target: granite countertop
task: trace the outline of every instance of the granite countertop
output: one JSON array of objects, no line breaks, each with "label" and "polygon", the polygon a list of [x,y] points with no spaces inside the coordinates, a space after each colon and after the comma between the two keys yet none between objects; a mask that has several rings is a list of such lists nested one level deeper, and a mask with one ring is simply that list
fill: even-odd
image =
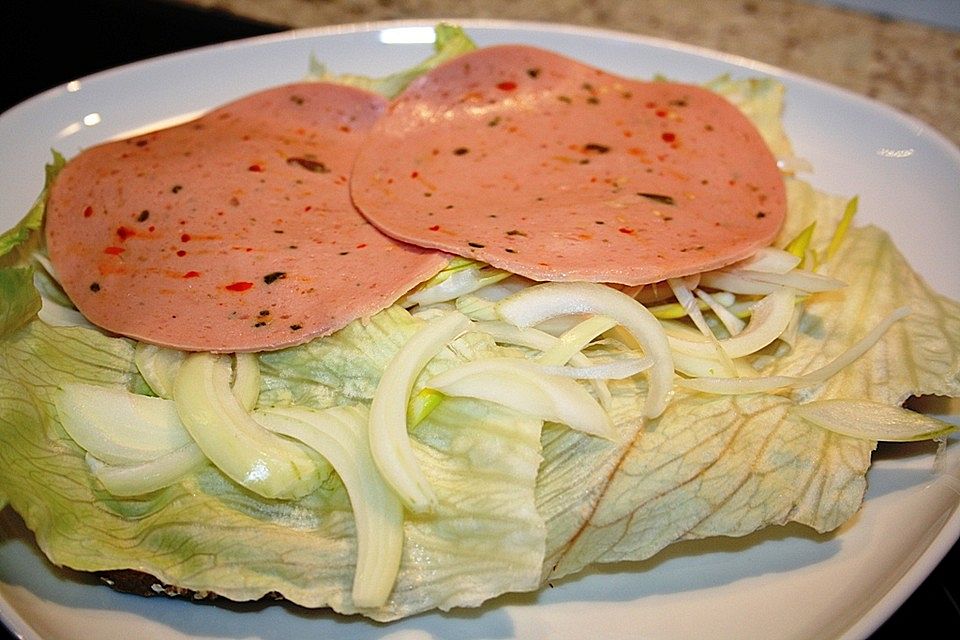
[{"label": "granite countertop", "polygon": [[960,146],[960,32],[933,26],[798,0],[629,0],[342,0],[180,0],[185,4],[229,12],[248,19],[294,28],[394,19],[425,18],[496,18],[590,26],[664,38],[750,58],[836,85],[885,103],[920,119]]}]

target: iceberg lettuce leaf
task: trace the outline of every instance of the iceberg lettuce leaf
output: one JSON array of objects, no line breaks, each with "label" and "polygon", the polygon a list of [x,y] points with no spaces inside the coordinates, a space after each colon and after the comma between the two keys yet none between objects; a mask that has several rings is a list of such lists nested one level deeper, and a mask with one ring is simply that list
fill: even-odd
[{"label": "iceberg lettuce leaf", "polygon": [[403,91],[410,82],[431,69],[461,54],[475,49],[476,45],[461,27],[442,23],[435,27],[434,53],[415,66],[383,77],[374,77],[349,74],[332,74],[325,65],[315,59],[311,60],[310,71],[308,77],[313,80],[341,83],[370,91],[391,98]]},{"label": "iceberg lettuce leaf", "polygon": [[34,233],[42,228],[45,213],[47,193],[52,181],[66,163],[65,158],[59,153],[54,150],[52,160],[45,166],[45,181],[44,186],[31,208],[18,224],[0,234],[0,266],[7,266],[22,263],[27,252],[40,243],[39,234]]},{"label": "iceberg lettuce leaf", "polygon": [[41,305],[41,299],[33,285],[33,269],[28,267],[12,267],[8,268],[0,268],[0,338],[18,329],[31,319],[39,312]]}]

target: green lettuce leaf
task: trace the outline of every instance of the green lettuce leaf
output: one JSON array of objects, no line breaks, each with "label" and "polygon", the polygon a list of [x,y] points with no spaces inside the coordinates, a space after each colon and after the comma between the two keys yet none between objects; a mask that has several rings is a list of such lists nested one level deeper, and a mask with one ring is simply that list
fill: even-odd
[{"label": "green lettuce leaf", "polygon": [[792,158],[794,154],[792,146],[783,126],[782,113],[785,95],[785,86],[774,78],[735,78],[730,75],[723,75],[707,83],[706,87],[724,97],[739,108],[754,124],[775,156],[781,159]]},{"label": "green lettuce leaf", "polygon": [[41,306],[41,299],[33,285],[33,269],[29,267],[13,267],[9,268],[0,268],[0,338],[14,331],[36,316]]},{"label": "green lettuce leaf", "polygon": [[350,85],[380,94],[389,98],[396,96],[411,82],[424,73],[448,60],[476,48],[475,44],[462,28],[457,26],[442,23],[435,26],[434,54],[411,68],[383,77],[373,77],[349,74],[335,74],[330,72],[324,64],[315,59],[311,59],[308,77],[315,80],[333,82]]},{"label": "green lettuce leaf", "polygon": [[22,263],[26,254],[39,244],[39,234],[35,233],[42,227],[45,211],[48,190],[54,178],[66,162],[64,157],[59,153],[53,150],[53,159],[45,166],[45,184],[34,204],[23,219],[16,225],[0,234],[0,266],[7,266]]}]

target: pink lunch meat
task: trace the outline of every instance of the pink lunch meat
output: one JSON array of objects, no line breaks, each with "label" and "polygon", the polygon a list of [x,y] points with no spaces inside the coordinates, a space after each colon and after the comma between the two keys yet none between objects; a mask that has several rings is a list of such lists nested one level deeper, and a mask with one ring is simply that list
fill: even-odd
[{"label": "pink lunch meat", "polygon": [[351,179],[351,193],[361,213],[385,233],[402,241],[475,259],[541,281],[588,281],[640,285],[720,267],[748,256],[771,242],[783,224],[786,208],[784,184],[777,163],[752,123],[731,103],[704,88],[667,82],[641,82],[613,75],[558,54],[527,46],[505,45],[481,49],[448,62],[415,81],[390,106],[360,150]]},{"label": "pink lunch meat", "polygon": [[68,162],[53,184],[48,202],[45,235],[50,259],[67,294],[88,319],[109,331],[159,345],[182,349],[222,352],[270,350],[292,345],[335,331],[355,319],[375,313],[442,268],[450,256],[392,240],[376,230],[353,208],[348,191],[349,172],[357,151],[387,104],[383,98],[362,90],[328,83],[297,83],[266,90],[221,107],[191,122],[90,148]]}]

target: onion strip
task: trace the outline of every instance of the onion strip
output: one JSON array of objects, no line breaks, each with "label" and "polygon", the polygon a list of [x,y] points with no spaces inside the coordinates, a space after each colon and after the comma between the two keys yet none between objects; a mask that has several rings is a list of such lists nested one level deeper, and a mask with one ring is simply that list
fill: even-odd
[{"label": "onion strip", "polygon": [[436,509],[438,500],[429,482],[420,468],[409,440],[407,418],[409,401],[416,378],[429,361],[449,342],[457,338],[469,328],[471,323],[468,317],[458,312],[453,312],[425,323],[401,348],[385,368],[372,400],[369,421],[369,441],[374,462],[388,485],[392,487],[406,507],[414,513],[429,513]]},{"label": "onion strip", "polygon": [[727,378],[707,377],[680,379],[677,383],[683,387],[709,393],[723,395],[733,395],[766,392],[784,388],[795,388],[809,386],[824,382],[857,359],[873,346],[890,327],[894,323],[910,313],[908,308],[903,307],[896,310],[883,319],[879,324],[839,356],[827,364],[809,373],[798,376],[759,376],[755,378]]},{"label": "onion strip", "polygon": [[844,436],[874,441],[899,442],[909,442],[934,439],[944,437],[957,430],[958,426],[897,406],[863,400],[826,399],[813,401],[791,407],[790,412],[816,425]]},{"label": "onion strip", "polygon": [[427,386],[446,395],[472,398],[494,402],[542,420],[564,424],[576,430],[615,441],[617,435],[608,413],[573,379],[548,374],[541,365],[529,360],[509,357],[498,357],[471,361],[447,370],[430,379]]},{"label": "onion strip", "polygon": [[328,461],[343,482],[354,513],[357,542],[357,558],[352,589],[353,605],[365,608],[382,606],[387,600],[398,575],[403,546],[403,512],[401,503],[393,491],[382,479],[372,458],[367,427],[368,409],[357,406],[337,406],[323,411],[304,407],[277,408],[254,412],[253,418],[267,429],[299,441],[315,450]]},{"label": "onion strip", "polygon": [[534,286],[501,300],[497,305],[498,314],[507,321],[518,326],[529,327],[554,317],[572,314],[585,313],[609,316],[626,328],[639,343],[644,353],[653,359],[654,364],[648,371],[648,392],[643,413],[650,418],[659,416],[665,409],[672,386],[674,375],[674,365],[669,343],[660,323],[641,303],[617,290],[601,284],[580,282],[552,282]]}]

